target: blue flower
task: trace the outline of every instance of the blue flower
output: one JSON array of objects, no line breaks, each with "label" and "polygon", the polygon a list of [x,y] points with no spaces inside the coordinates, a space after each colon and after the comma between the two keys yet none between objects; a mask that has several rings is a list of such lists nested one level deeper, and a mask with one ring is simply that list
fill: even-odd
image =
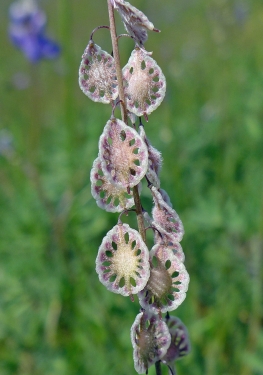
[{"label": "blue flower", "polygon": [[33,1],[23,0],[25,1],[18,1],[12,4],[9,11],[10,17],[9,33],[11,41],[17,48],[21,49],[28,60],[35,63],[45,58],[50,59],[56,58],[59,54],[60,48],[58,44],[50,39],[45,35],[46,17],[45,13],[37,7]]}]

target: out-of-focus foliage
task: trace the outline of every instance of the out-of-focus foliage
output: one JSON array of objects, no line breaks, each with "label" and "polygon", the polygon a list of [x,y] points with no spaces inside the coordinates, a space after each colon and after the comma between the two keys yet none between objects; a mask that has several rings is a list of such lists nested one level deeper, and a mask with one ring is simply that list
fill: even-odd
[{"label": "out-of-focus foliage", "polygon": [[[48,14],[49,34],[62,44],[62,54],[59,60],[32,66],[9,42],[7,33],[9,0],[1,0],[0,27],[1,48],[0,53],[0,304],[0,375],[111,375],[134,375],[130,329],[139,308],[137,300],[133,303],[127,298],[109,293],[98,280],[95,270],[95,258],[103,236],[117,222],[117,214],[106,213],[98,208],[90,193],[89,172],[98,151],[98,138],[110,115],[110,108],[89,101],[78,87],[78,70],[81,57],[93,28],[107,23],[106,0],[88,1],[42,0],[41,5]],[[161,176],[162,186],[168,193],[185,226],[185,236],[182,243],[186,256],[186,263],[191,279],[186,300],[175,312],[188,327],[193,351],[178,364],[178,374],[211,375],[263,375],[262,287],[263,217],[263,50],[262,46],[263,24],[262,0],[134,0],[132,4],[143,11],[162,32],[150,34],[146,47],[157,61],[167,79],[167,95],[162,106],[151,115],[146,131],[151,143],[162,152],[164,160]],[[107,30],[99,30],[93,40],[111,53],[110,40]],[[126,38],[120,41],[123,66],[127,62],[133,43]],[[150,195],[143,189],[145,207],[150,207]],[[118,22],[119,32],[123,32],[123,26]]]},{"label": "out-of-focus foliage", "polygon": [[19,48],[27,59],[33,63],[37,63],[44,58],[53,59],[57,57],[59,53],[59,47],[57,43],[51,40],[45,35],[46,17],[45,13],[37,7],[37,3],[33,0],[19,0],[14,2],[10,5],[9,12],[10,21],[9,24],[9,37],[15,47]]}]

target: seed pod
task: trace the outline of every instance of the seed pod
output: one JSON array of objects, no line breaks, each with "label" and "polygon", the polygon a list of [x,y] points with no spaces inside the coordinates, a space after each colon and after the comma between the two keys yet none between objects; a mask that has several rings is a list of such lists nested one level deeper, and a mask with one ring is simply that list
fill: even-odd
[{"label": "seed pod", "polygon": [[115,62],[112,56],[103,50],[91,40],[90,40],[83,54],[79,70],[79,85],[84,94],[88,96],[93,101],[107,104],[113,101],[117,98],[118,94],[117,76],[116,75]]},{"label": "seed pod", "polygon": [[186,327],[178,317],[173,316],[169,316],[166,320],[167,325],[171,336],[171,343],[165,355],[162,359],[162,362],[168,365],[171,371],[170,372],[171,374],[175,374],[175,361],[190,353],[191,347],[188,332]]},{"label": "seed pod", "polygon": [[102,170],[106,177],[112,184],[121,189],[126,189],[134,186],[138,184],[144,176],[147,170],[148,162],[148,156],[147,147],[137,132],[132,128],[126,125],[123,121],[113,118],[108,121],[100,138],[99,143],[99,154],[101,161]]},{"label": "seed pod", "polygon": [[178,242],[172,242],[170,238],[169,238],[164,234],[162,234],[162,236],[156,231],[154,236],[155,238],[155,244],[157,244],[162,248],[168,249],[177,257],[179,261],[184,263],[185,259],[185,257],[181,244]]},{"label": "seed pod", "polygon": [[104,210],[111,212],[120,212],[126,209],[131,208],[134,204],[133,194],[130,188],[128,194],[127,189],[121,189],[110,183],[102,171],[101,162],[99,157],[94,161],[90,176],[91,182],[91,192],[93,197],[96,201],[97,205]]},{"label": "seed pod", "polygon": [[134,39],[139,45],[143,45],[148,38],[147,31],[148,30],[159,32],[159,30],[154,28],[154,26],[149,20],[144,13],[139,10],[133,6],[128,2],[121,0],[111,0],[114,7],[119,13],[127,31]]},{"label": "seed pod", "polygon": [[100,281],[111,291],[126,296],[138,293],[138,292],[144,288],[148,280],[150,272],[149,269],[149,252],[139,233],[135,230],[131,229],[128,224],[118,224],[111,229],[104,238],[100,247],[96,261],[96,272],[98,273]]},{"label": "seed pod", "polygon": [[157,63],[144,51],[136,47],[133,51],[127,64],[123,69],[123,74],[124,90],[126,97],[128,110],[138,116],[144,116],[146,117],[160,105],[165,95],[166,87],[166,79]]},{"label": "seed pod", "polygon": [[178,215],[175,210],[168,205],[163,198],[161,193],[153,186],[151,188],[154,202],[154,206],[152,212],[153,221],[153,225],[160,231],[160,233],[165,235],[170,238],[171,242],[179,242],[183,239],[184,231],[183,225]]},{"label": "seed pod", "polygon": [[163,189],[160,189],[158,190],[162,197],[165,203],[172,208],[173,207],[169,196],[167,192]]},{"label": "seed pod", "polygon": [[133,349],[134,366],[136,371],[140,374],[147,373],[148,368],[163,357],[166,353],[171,341],[171,337],[168,328],[166,324],[158,315],[154,315],[145,311],[138,314],[131,328],[131,338]]},{"label": "seed pod", "polygon": [[159,174],[161,169],[162,163],[162,159],[161,154],[157,149],[152,146],[150,142],[146,136],[145,131],[143,126],[139,126],[139,133],[141,137],[144,141],[147,147],[148,151],[148,167],[146,175],[149,181],[158,189],[160,188],[160,183]]},{"label": "seed pod", "polygon": [[152,226],[153,219],[152,218],[148,213],[147,211],[143,211],[143,214],[144,220],[147,225],[148,226]]},{"label": "seed pod", "polygon": [[186,296],[186,292],[188,288],[189,280],[189,276],[184,265],[173,253],[170,249],[158,244],[152,248],[150,255],[150,262],[151,266],[150,273],[150,277],[145,288],[138,294],[140,304],[144,308],[154,313],[162,312],[163,313],[174,310],[182,303]]}]

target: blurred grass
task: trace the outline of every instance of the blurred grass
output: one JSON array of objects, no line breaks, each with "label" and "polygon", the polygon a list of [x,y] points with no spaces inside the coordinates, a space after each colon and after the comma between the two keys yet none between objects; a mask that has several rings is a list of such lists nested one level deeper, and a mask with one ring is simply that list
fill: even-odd
[{"label": "blurred grass", "polygon": [[[62,55],[58,61],[44,62],[33,68],[9,42],[7,34],[9,0],[2,0],[0,19],[1,48],[0,53],[0,138],[7,134],[12,137],[13,146],[0,155],[0,375],[73,375],[94,374],[99,375],[134,374],[129,330],[138,311],[138,303],[110,293],[99,283],[94,267],[97,250],[103,236],[116,222],[117,215],[105,213],[97,207],[90,194],[89,171],[97,153],[98,138],[110,114],[110,108],[90,102],[78,88],[77,78],[80,59],[93,27],[108,23],[105,1],[42,1],[41,5],[48,13],[48,32],[62,43]],[[192,344],[192,353],[177,364],[178,374],[211,375],[263,375],[262,286],[263,208],[263,125],[263,50],[262,46],[263,8],[261,0],[209,1],[136,0],[132,3],[146,13],[162,33],[150,33],[146,47],[162,68],[168,83],[167,96],[161,107],[152,114],[146,128],[150,141],[163,153],[162,187],[167,190],[184,224],[186,233],[182,243],[186,256],[186,266],[192,278],[185,302],[175,312],[188,326]],[[95,35],[95,42],[110,50],[110,37],[102,30]],[[132,44],[126,40],[120,42],[123,64],[127,61]]]}]

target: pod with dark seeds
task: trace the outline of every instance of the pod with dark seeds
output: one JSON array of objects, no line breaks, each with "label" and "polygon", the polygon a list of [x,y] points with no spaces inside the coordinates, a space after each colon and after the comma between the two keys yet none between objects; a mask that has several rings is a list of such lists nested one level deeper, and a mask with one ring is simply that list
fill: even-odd
[{"label": "pod with dark seeds", "polygon": [[126,125],[123,121],[113,118],[108,121],[100,138],[99,143],[99,154],[101,161],[101,167],[106,177],[112,184],[121,189],[130,188],[138,184],[144,176],[147,170],[148,164],[148,153],[147,148],[144,142],[137,132],[132,128]]},{"label": "pod with dark seeds", "polygon": [[150,255],[150,260],[151,266],[150,273],[150,277],[145,288],[139,293],[139,302],[143,308],[155,313],[161,312],[163,313],[174,310],[184,301],[189,282],[189,276],[184,265],[174,254],[170,249],[158,244],[152,248]]},{"label": "pod with dark seeds", "polygon": [[97,205],[104,210],[110,212],[120,212],[126,209],[131,208],[134,204],[133,194],[130,188],[128,193],[126,188],[121,188],[117,187],[108,181],[102,170],[100,157],[99,157],[94,161],[90,176],[91,184],[91,192],[93,197],[96,201]]},{"label": "pod with dark seeds", "polygon": [[166,89],[166,79],[156,61],[149,56],[146,52],[136,47],[133,51],[127,64],[123,69],[123,74],[124,90],[126,97],[128,110],[138,116],[144,116],[146,117],[159,106],[164,98]]},{"label": "pod with dark seeds", "polygon": [[138,314],[131,328],[131,338],[133,349],[134,366],[136,371],[140,374],[145,374],[150,366],[163,357],[166,353],[170,345],[171,341],[171,337],[167,326],[165,322],[157,315],[145,311]]},{"label": "pod with dark seeds", "polygon": [[114,101],[118,95],[118,86],[114,58],[109,54],[103,50],[91,40],[90,40],[83,54],[79,70],[79,85],[84,94],[88,96],[93,101],[107,104]]},{"label": "pod with dark seeds", "polygon": [[150,274],[149,265],[149,252],[139,233],[135,230],[130,228],[128,224],[118,224],[111,229],[104,238],[98,252],[96,263],[96,272],[98,273],[100,281],[111,291],[126,296],[136,294],[145,287]]}]

